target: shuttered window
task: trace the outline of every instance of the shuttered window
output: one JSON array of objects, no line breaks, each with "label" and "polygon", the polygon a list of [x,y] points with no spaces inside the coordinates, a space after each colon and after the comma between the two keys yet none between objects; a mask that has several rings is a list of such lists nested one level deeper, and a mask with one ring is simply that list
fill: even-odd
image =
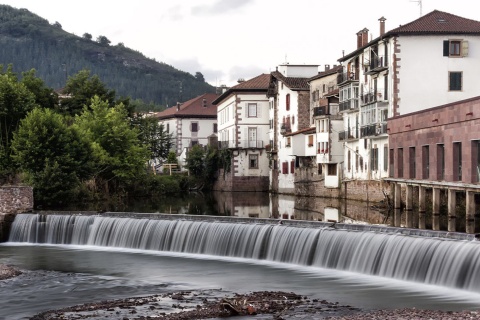
[{"label": "shuttered window", "polygon": [[449,72],[449,91],[461,91],[462,89],[462,72]]}]

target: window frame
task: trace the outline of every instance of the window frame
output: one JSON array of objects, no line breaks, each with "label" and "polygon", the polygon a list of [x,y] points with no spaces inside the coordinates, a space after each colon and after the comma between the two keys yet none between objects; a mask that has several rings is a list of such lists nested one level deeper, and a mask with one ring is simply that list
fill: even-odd
[{"label": "window frame", "polygon": [[199,132],[199,123],[197,122],[191,122],[191,127],[190,125],[191,132]]},{"label": "window frame", "polygon": [[[463,72],[461,71],[449,71],[448,75],[448,85],[449,91],[462,91],[463,89]],[[461,78],[457,79],[455,79],[451,78],[455,75],[457,75]]]},{"label": "window frame", "polygon": [[[259,167],[259,155],[257,154],[249,154],[249,169],[258,169]],[[252,166],[252,161],[254,161],[253,165]]]},{"label": "window frame", "polygon": [[[247,106],[247,117],[250,118],[257,118],[258,116],[258,109],[257,111],[258,106],[257,103],[248,103]],[[254,107],[254,111],[253,113],[251,107]]]}]

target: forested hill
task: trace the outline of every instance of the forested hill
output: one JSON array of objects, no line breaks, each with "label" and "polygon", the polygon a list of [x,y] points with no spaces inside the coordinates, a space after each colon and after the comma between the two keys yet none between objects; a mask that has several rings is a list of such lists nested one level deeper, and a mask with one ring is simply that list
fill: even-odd
[{"label": "forested hill", "polygon": [[20,73],[32,69],[37,70],[37,76],[53,89],[59,89],[64,87],[68,76],[72,76],[81,70],[86,69],[90,70],[92,75],[97,75],[111,89],[115,90],[119,96],[142,100],[146,103],[152,103],[172,106],[178,101],[184,101],[207,92],[214,92],[215,88],[205,82],[202,74],[198,73],[194,76],[187,72],[181,71],[169,65],[147,58],[141,53],[126,47],[121,43],[112,46],[107,36],[99,36],[93,40],[87,29],[81,37],[64,31],[60,23],[56,22],[51,24],[46,20],[32,13],[26,9],[18,9],[5,5],[0,5],[0,63],[5,67],[9,64],[13,64],[13,71]]}]

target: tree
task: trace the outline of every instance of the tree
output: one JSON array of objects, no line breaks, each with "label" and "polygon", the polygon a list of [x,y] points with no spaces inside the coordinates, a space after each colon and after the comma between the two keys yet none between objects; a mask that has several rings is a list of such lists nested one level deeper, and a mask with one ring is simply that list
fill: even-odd
[{"label": "tree", "polygon": [[57,21],[53,24],[54,27],[62,29],[62,25]]},{"label": "tree", "polygon": [[107,46],[110,45],[111,41],[105,36],[99,35],[101,36],[98,36],[96,41],[100,44],[103,45]]},{"label": "tree", "polygon": [[79,186],[81,182],[89,178],[92,168],[90,144],[79,135],[75,128],[68,126],[61,115],[50,109],[34,108],[21,122],[19,127],[12,140],[13,158],[22,170],[25,181],[34,187],[35,200],[44,203],[60,202],[71,197]]},{"label": "tree", "polygon": [[20,124],[20,120],[24,118],[29,111],[33,110],[36,105],[35,100],[35,95],[22,83],[18,82],[17,76],[12,71],[11,65],[4,74],[2,65],[0,67],[0,178],[7,178],[12,176],[15,170],[11,157],[11,141],[15,132]]},{"label": "tree", "polygon": [[205,82],[205,80],[203,74],[200,72],[196,72],[195,77],[198,81]]},{"label": "tree", "polygon": [[205,169],[205,165],[204,161],[205,157],[205,153],[203,149],[200,145],[197,144],[192,147],[187,154],[186,159],[186,168],[189,170],[190,174],[197,178],[201,178],[200,179],[204,177]]},{"label": "tree", "polygon": [[31,71],[23,72],[22,75],[21,83],[24,84],[27,89],[35,95],[35,101],[37,105],[44,108],[48,108],[52,109],[57,107],[58,103],[58,96],[53,89],[49,88],[45,85],[44,81],[36,76],[36,70],[34,69],[29,70]]},{"label": "tree", "polygon": [[141,117],[137,116],[134,120],[134,123],[138,128],[140,132],[139,138],[141,142],[150,152],[150,160],[161,159],[166,159],[170,151],[173,146],[172,134],[168,133],[165,129],[163,124],[159,124],[158,120],[153,117]]},{"label": "tree", "polygon": [[146,147],[138,139],[139,133],[138,129],[131,126],[130,122],[123,104],[120,104],[110,107],[107,101],[103,101],[96,95],[91,101],[89,106],[84,108],[83,112],[75,118],[74,126],[79,130],[79,132],[89,140],[93,150],[94,164],[94,178],[97,184],[103,185],[107,194],[110,189],[118,190],[119,187],[134,180],[136,175],[144,168],[149,157],[149,153]]},{"label": "tree", "polygon": [[92,35],[89,33],[84,33],[82,37],[87,40],[92,40]]},{"label": "tree", "polygon": [[82,70],[72,77],[69,77],[65,88],[63,92],[71,96],[71,97],[62,100],[60,109],[62,113],[73,115],[80,114],[85,106],[89,104],[91,100],[94,96],[98,96],[102,101],[106,101],[111,106],[115,105],[115,91],[111,90],[108,90],[104,83],[99,78],[97,75],[90,76],[90,70]]}]

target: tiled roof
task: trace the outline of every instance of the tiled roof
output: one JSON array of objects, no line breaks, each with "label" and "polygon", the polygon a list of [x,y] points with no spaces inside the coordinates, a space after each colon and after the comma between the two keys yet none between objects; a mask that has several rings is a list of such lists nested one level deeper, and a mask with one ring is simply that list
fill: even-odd
[{"label": "tiled roof", "polygon": [[[219,96],[213,93],[207,93],[187,101],[180,105],[179,111],[176,105],[161,112],[156,113],[154,116],[159,119],[164,119],[180,117],[185,118],[189,117],[206,118],[217,118],[217,107],[213,105],[213,101]],[[205,107],[203,101],[205,98],[206,105]]]},{"label": "tiled roof", "polygon": [[267,92],[269,85],[270,78],[270,74],[262,74],[249,80],[240,83],[230,88],[224,93],[215,100],[213,101],[214,105],[219,103],[225,99],[231,94],[235,92],[244,91],[250,91],[254,92],[263,91]]},{"label": "tiled roof", "polygon": [[288,87],[293,90],[309,90],[308,78],[292,77],[287,77],[283,76],[280,72],[276,71],[275,71],[271,73],[272,77],[276,78],[276,79],[281,81]]},{"label": "tiled roof", "polygon": [[300,134],[309,134],[317,132],[315,127],[307,127],[309,128],[300,129],[302,130],[297,130],[297,131],[286,134],[284,135],[287,136],[292,136]]},{"label": "tiled roof", "polygon": [[382,39],[397,35],[416,35],[439,34],[476,34],[480,35],[480,22],[437,10],[435,10],[409,23],[391,30],[385,34],[371,41],[362,47],[339,59],[337,61],[342,62],[347,60],[362,52],[366,48]]},{"label": "tiled roof", "polygon": [[321,72],[320,72],[316,75],[308,79],[308,82],[322,78],[333,74],[337,74],[339,70],[342,70],[343,68],[342,64],[341,65],[335,66],[328,70]]},{"label": "tiled roof", "polygon": [[454,34],[458,33],[465,34],[480,34],[480,22],[473,20],[461,17],[445,12],[435,10],[405,25],[396,28],[389,31],[387,34]]}]

